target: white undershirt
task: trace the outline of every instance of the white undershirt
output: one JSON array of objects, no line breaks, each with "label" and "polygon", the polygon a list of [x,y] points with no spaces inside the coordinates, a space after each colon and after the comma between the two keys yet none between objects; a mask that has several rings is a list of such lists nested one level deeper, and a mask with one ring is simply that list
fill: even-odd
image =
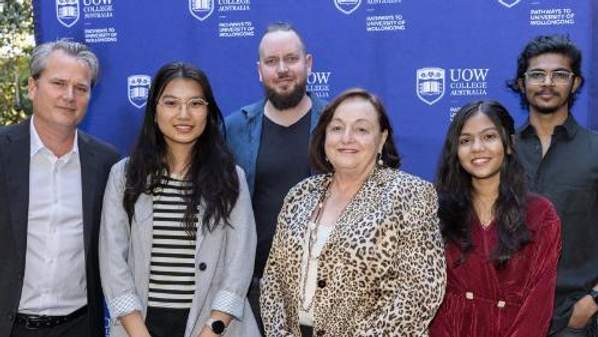
[{"label": "white undershirt", "polygon": [[76,132],[72,150],[58,158],[43,144],[34,126],[32,117],[30,129],[29,203],[28,212],[27,243],[25,269],[22,293],[18,312],[27,314],[50,315],[66,315],[82,307],[87,304],[83,227],[81,177],[81,169]]},{"label": "white undershirt", "polygon": [[[323,247],[327,241],[334,227],[327,225],[319,225],[318,227],[317,240],[313,246],[315,258],[312,258],[308,275],[307,276],[307,280],[305,292],[305,303],[311,303],[316,290],[317,285],[318,257],[319,257]],[[309,311],[304,311],[301,303],[299,303],[299,321],[301,325],[313,326],[313,304]],[[309,238],[306,238],[304,245],[304,251],[301,268],[302,272],[299,289],[302,290],[304,282],[306,270],[306,266],[309,253],[308,251],[307,244]]]}]

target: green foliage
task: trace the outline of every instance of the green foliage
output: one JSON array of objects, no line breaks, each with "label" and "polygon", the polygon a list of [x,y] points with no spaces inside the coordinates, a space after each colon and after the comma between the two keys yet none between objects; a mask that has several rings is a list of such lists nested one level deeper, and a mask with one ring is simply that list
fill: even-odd
[{"label": "green foliage", "polygon": [[27,81],[29,73],[29,56],[33,46],[33,17],[31,0],[0,0],[4,5],[0,14],[0,125],[14,124],[26,118],[32,113],[31,103],[27,97]]}]

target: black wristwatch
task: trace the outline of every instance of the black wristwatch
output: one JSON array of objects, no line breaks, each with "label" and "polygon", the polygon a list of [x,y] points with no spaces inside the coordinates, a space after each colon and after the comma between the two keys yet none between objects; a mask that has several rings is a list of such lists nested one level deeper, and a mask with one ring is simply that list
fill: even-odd
[{"label": "black wristwatch", "polygon": [[222,336],[226,330],[226,326],[223,321],[214,319],[215,318],[211,318],[206,322],[206,326],[207,326],[216,334],[220,336]]},{"label": "black wristwatch", "polygon": [[594,302],[598,305],[598,291],[593,289],[591,289],[589,293],[589,295],[593,298]]}]

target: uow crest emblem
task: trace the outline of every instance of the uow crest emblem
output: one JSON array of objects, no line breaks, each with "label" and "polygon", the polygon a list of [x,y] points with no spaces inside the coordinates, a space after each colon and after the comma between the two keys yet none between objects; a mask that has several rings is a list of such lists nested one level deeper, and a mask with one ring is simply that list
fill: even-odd
[{"label": "uow crest emblem", "polygon": [[361,2],[361,0],[333,0],[334,4],[337,9],[343,13],[348,15],[354,12],[360,6]]},{"label": "uow crest emblem", "polygon": [[519,3],[522,0],[498,0],[499,3],[508,8],[511,8]]},{"label": "uow crest emblem", "polygon": [[432,105],[440,100],[444,96],[445,88],[445,70],[437,67],[426,67],[417,70],[416,91],[418,98],[427,104]]},{"label": "uow crest emblem", "polygon": [[147,75],[140,74],[136,75],[132,75],[127,78],[127,84],[128,98],[130,103],[134,106],[140,109],[144,107],[146,104],[149,92],[151,81],[151,77]]},{"label": "uow crest emblem", "polygon": [[78,0],[55,0],[56,8],[56,16],[58,21],[64,26],[68,28],[72,27],[79,19],[80,15],[80,8]]},{"label": "uow crest emblem", "polygon": [[214,4],[214,0],[188,0],[189,10],[192,16],[201,21],[203,21],[209,17],[213,13],[215,5]]}]

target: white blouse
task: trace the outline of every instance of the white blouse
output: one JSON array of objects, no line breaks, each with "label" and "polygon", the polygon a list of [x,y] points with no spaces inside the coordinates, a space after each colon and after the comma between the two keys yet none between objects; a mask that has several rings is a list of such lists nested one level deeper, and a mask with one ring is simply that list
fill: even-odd
[{"label": "white blouse", "polygon": [[[299,289],[303,289],[304,280],[307,276],[304,298],[305,298],[305,303],[311,303],[315,294],[317,283],[318,258],[334,227],[330,225],[324,225],[320,224],[318,228],[317,239],[314,245],[314,256],[310,262],[310,268],[306,276],[306,267],[309,252],[307,247],[308,237],[305,241],[304,246],[304,250],[301,268],[302,272]],[[302,325],[313,326],[313,305],[308,312],[303,309],[303,305],[299,302],[299,323]]]}]

